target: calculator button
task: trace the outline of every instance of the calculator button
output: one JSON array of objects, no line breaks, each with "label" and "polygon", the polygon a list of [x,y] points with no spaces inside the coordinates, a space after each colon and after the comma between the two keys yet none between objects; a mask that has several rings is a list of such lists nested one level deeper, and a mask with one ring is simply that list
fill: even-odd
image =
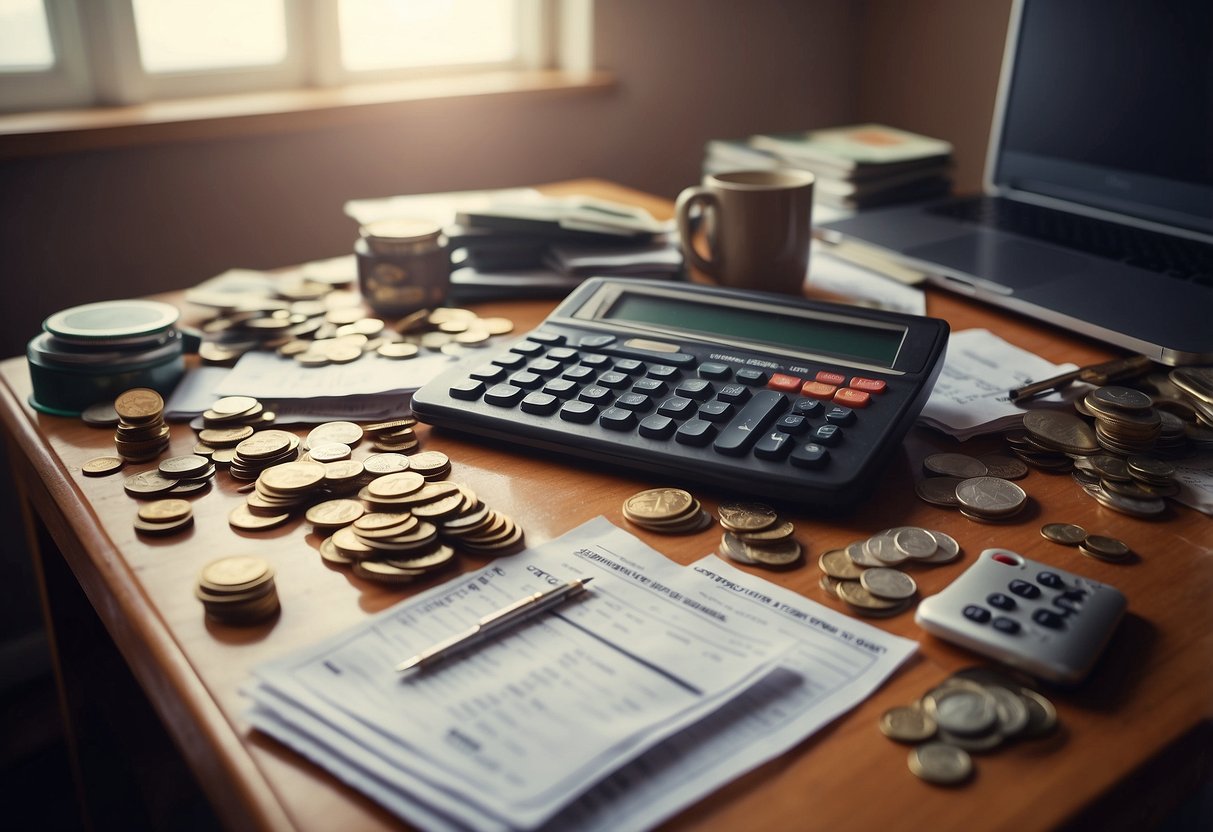
[{"label": "calculator button", "polygon": [[755,443],[753,452],[756,457],[769,460],[781,460],[789,454],[795,442],[792,436],[783,432],[773,431],[768,433]]},{"label": "calculator button", "polygon": [[800,435],[806,432],[810,426],[804,416],[795,413],[782,416],[775,424],[775,429],[782,432],[793,435]]},{"label": "calculator button", "polygon": [[988,623],[991,618],[991,613],[986,609],[977,605],[971,604],[965,606],[962,612],[964,617],[976,623],[983,624]]},{"label": "calculator button", "polygon": [[529,371],[543,375],[549,375],[560,370],[562,366],[559,362],[546,358],[537,358],[529,363],[527,367]]},{"label": "calculator button", "polygon": [[464,400],[476,400],[484,393],[486,386],[484,382],[474,379],[467,379],[451,386],[449,390],[449,394],[452,398]]},{"label": "calculator button", "polygon": [[559,415],[562,420],[575,423],[586,424],[593,421],[598,409],[590,403],[578,400],[566,401],[560,408]]},{"label": "calculator button", "polygon": [[608,349],[613,354],[627,356],[645,360],[654,361],[685,367],[692,365],[697,361],[694,355],[678,352],[667,352],[660,350],[652,350],[636,348],[628,345],[635,343],[634,341],[625,342],[624,346]]},{"label": "calculator button", "polygon": [[516,353],[505,353],[490,360],[492,364],[508,369],[516,369],[525,365],[527,361],[526,356]]},{"label": "calculator button", "polygon": [[802,384],[802,379],[797,377],[779,373],[774,373],[767,382],[767,386],[771,389],[786,392],[794,392],[799,390]]},{"label": "calculator button", "polygon": [[739,404],[743,403],[749,399],[751,395],[751,391],[747,387],[737,384],[730,384],[722,387],[716,394],[716,398],[721,401]]},{"label": "calculator button", "polygon": [[580,355],[576,350],[566,347],[556,347],[549,350],[544,356],[549,360],[563,363],[567,363],[577,359]]},{"label": "calculator button", "polygon": [[583,335],[578,342],[579,347],[587,349],[599,349],[615,342],[616,337],[608,334]]},{"label": "calculator button", "polygon": [[1065,625],[1065,616],[1046,609],[1036,609],[1032,615],[1032,620],[1039,625],[1052,629],[1063,629]]},{"label": "calculator button", "polygon": [[672,396],[661,403],[658,409],[658,413],[677,419],[685,418],[694,413],[696,406],[694,402],[687,398],[679,396]]},{"label": "calculator button", "polygon": [[737,370],[734,376],[735,380],[744,384],[752,386],[757,386],[765,384],[769,377],[768,372],[747,368]]},{"label": "calculator button", "polygon": [[642,437],[657,439],[665,439],[672,435],[676,428],[676,423],[669,417],[657,414],[651,414],[639,422],[638,431]]},{"label": "calculator button", "polygon": [[705,378],[717,380],[726,380],[730,378],[732,374],[731,368],[726,364],[714,362],[708,362],[700,365],[698,369],[698,374],[701,378]]},{"label": "calculator button", "polygon": [[850,388],[863,391],[874,394],[878,394],[884,392],[887,387],[887,383],[883,380],[858,377],[853,377],[849,384]]},{"label": "calculator button", "polygon": [[607,371],[598,376],[596,384],[613,389],[620,389],[629,386],[630,380],[626,374],[613,371]]},{"label": "calculator button", "polygon": [[854,408],[864,408],[868,406],[871,396],[867,392],[850,388],[840,388],[834,395],[833,400],[839,404]]},{"label": "calculator button", "polygon": [[1037,583],[1045,587],[1052,589],[1063,589],[1065,585],[1063,581],[1059,575],[1053,572],[1047,571],[1043,571],[1037,574],[1036,579]]},{"label": "calculator button", "polygon": [[534,331],[527,335],[528,339],[547,345],[556,345],[565,343],[565,336],[560,334],[542,331]]},{"label": "calculator button", "polygon": [[503,407],[513,407],[527,392],[521,388],[502,383],[496,384],[485,392],[484,401],[490,404]]},{"label": "calculator button", "polygon": [[1041,590],[1036,585],[1016,578],[1009,583],[1008,588],[1014,594],[1027,599],[1037,599],[1041,594]]},{"label": "calculator button", "polygon": [[710,381],[703,379],[687,379],[680,383],[675,391],[676,394],[699,401],[706,401],[713,395],[714,388]]},{"label": "calculator button", "polygon": [[666,364],[655,364],[649,366],[645,374],[647,377],[667,381],[671,381],[676,380],[681,377],[681,372],[677,367]]},{"label": "calculator button", "polygon": [[825,418],[828,423],[838,425],[848,425],[855,421],[855,414],[851,408],[835,405],[825,409]]},{"label": "calculator button", "polygon": [[717,432],[717,428],[711,423],[695,417],[682,424],[677,430],[675,434],[676,441],[682,444],[697,446],[703,446],[709,443]]},{"label": "calculator button", "polygon": [[555,411],[561,402],[556,397],[550,394],[538,391],[533,391],[523,398],[520,407],[523,412],[539,415],[549,415]]},{"label": "calculator button", "polygon": [[743,455],[771,424],[787,407],[787,398],[780,393],[769,389],[756,392],[724,429],[714,445],[715,451],[728,455]]},{"label": "calculator button", "polygon": [[632,375],[642,373],[646,365],[643,362],[633,359],[619,359],[614,362],[613,369],[618,372]]},{"label": "calculator button", "polygon": [[1081,604],[1062,595],[1053,600],[1053,606],[1057,608],[1067,615],[1077,614],[1081,609]]},{"label": "calculator button", "polygon": [[996,592],[989,595],[986,600],[990,605],[1000,610],[1009,611],[1015,609],[1017,605],[1014,599],[1004,593]]},{"label": "calculator button", "polygon": [[518,387],[530,390],[540,387],[544,382],[543,377],[535,373],[528,370],[524,370],[512,374],[508,379],[508,383]]},{"label": "calculator button", "polygon": [[794,413],[807,417],[813,416],[818,414],[822,411],[823,407],[820,401],[814,399],[804,398],[800,398],[794,402],[792,409]]},{"label": "calculator button", "polygon": [[819,426],[812,434],[813,440],[821,445],[832,446],[837,445],[843,437],[842,430],[836,425],[828,424]]},{"label": "calculator button", "polygon": [[635,393],[627,393],[618,397],[615,403],[615,407],[636,412],[641,412],[649,410],[652,406],[652,402],[650,398],[644,395]]},{"label": "calculator button", "polygon": [[734,411],[734,406],[726,402],[714,401],[710,401],[700,406],[698,413],[699,418],[716,423],[727,421],[732,415]]},{"label": "calculator button", "polygon": [[815,380],[819,382],[831,385],[840,386],[844,384],[846,380],[846,376],[837,372],[825,371],[819,371],[815,376]]},{"label": "calculator button", "polygon": [[680,349],[677,344],[668,342],[639,338],[631,338],[624,342],[622,347],[630,349],[642,350],[646,352],[651,352],[672,354],[679,353]]},{"label": "calculator button", "polygon": [[542,388],[543,392],[550,394],[562,399],[568,399],[575,395],[580,386],[566,379],[561,378],[551,380]]},{"label": "calculator button", "polygon": [[578,395],[578,399],[592,404],[603,405],[612,399],[614,394],[610,389],[596,385],[592,385],[583,389]]},{"label": "calculator button", "polygon": [[638,420],[635,413],[630,410],[618,407],[609,407],[599,415],[598,422],[603,428],[619,431],[629,431],[636,426]]},{"label": "calculator button", "polygon": [[992,627],[1002,633],[1008,635],[1017,635],[1021,630],[1021,626],[1019,622],[1013,619],[1004,616],[1000,616],[993,619],[992,623]]},{"label": "calculator button", "polygon": [[595,370],[587,366],[578,365],[568,369],[562,374],[562,378],[577,382],[585,381],[595,374]]},{"label": "calculator button", "polygon": [[815,381],[805,382],[800,392],[805,396],[825,400],[830,400],[837,389],[836,385],[828,384]]},{"label": "calculator button", "polygon": [[531,357],[535,356],[541,353],[546,349],[545,345],[529,339],[527,339],[514,344],[510,349],[511,352]]},{"label": "calculator button", "polygon": [[824,467],[830,458],[828,449],[817,443],[811,443],[798,444],[791,452],[790,461],[792,465],[808,469],[818,469]]},{"label": "calculator button", "polygon": [[630,389],[634,392],[654,397],[660,397],[668,394],[668,385],[661,380],[648,378],[643,378],[635,381]]},{"label": "calculator button", "polygon": [[581,357],[581,362],[584,366],[602,369],[608,367],[611,362],[609,356],[598,354],[586,354]]},{"label": "calculator button", "polygon": [[502,379],[506,374],[506,370],[502,367],[491,365],[487,365],[474,370],[469,373],[470,378],[486,382],[496,382]]}]

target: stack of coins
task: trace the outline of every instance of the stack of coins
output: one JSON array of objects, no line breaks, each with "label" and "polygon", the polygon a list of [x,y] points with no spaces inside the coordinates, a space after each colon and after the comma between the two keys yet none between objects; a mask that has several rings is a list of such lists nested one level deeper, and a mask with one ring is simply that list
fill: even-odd
[{"label": "stack of coins", "polygon": [[279,464],[265,469],[258,476],[253,490],[247,495],[245,504],[238,507],[229,514],[229,525],[244,531],[258,531],[272,528],[288,520],[292,512],[306,503],[325,482],[326,468],[317,462],[294,461]]},{"label": "stack of coins", "polygon": [[1179,493],[1175,467],[1168,462],[1139,454],[1126,459],[1106,454],[1076,460],[1073,476],[1086,492],[1104,506],[1132,516],[1147,518],[1161,514],[1166,509],[1165,498]]},{"label": "stack of coins", "polygon": [[439,533],[443,539],[467,552],[484,556],[500,556],[518,551],[525,545],[523,529],[509,517],[488,507],[465,487],[461,485],[461,490],[472,499],[464,502],[457,511],[439,520]]},{"label": "stack of coins", "polygon": [[726,503],[718,507],[719,525],[725,530],[720,540],[720,550],[726,557],[739,563],[789,569],[802,561],[803,549],[794,537],[795,527],[791,522],[782,520],[776,511],[768,505],[754,503]]},{"label": "stack of coins", "polygon": [[409,498],[426,485],[426,480],[421,474],[406,470],[377,477],[361,489],[358,495],[373,511],[394,511],[407,510],[412,503]]},{"label": "stack of coins", "polygon": [[898,742],[916,744],[907,761],[910,771],[924,780],[939,785],[960,785],[970,778],[974,769],[971,753],[987,752],[1014,740],[1043,737],[1057,729],[1057,713],[1052,703],[1028,684],[1027,680],[991,668],[973,667],[960,671],[910,705],[892,708],[882,715],[878,726],[884,735]]},{"label": "stack of coins", "polygon": [[1012,519],[1026,504],[1026,495],[1020,487],[1009,481],[1027,475],[1027,467],[1019,460],[995,454],[980,459],[960,453],[936,453],[925,458],[923,465],[927,478],[917,484],[915,490],[919,498],[934,505],[949,508],[957,508],[972,520]]},{"label": "stack of coins", "polygon": [[633,495],[624,501],[622,509],[624,518],[629,522],[647,530],[665,534],[679,534],[700,532],[712,523],[712,515],[703,509],[700,501],[687,491],[675,488],[656,488],[643,491]]},{"label": "stack of coins", "polygon": [[982,522],[1004,522],[1014,520],[1028,504],[1027,494],[1019,485],[1007,480],[990,476],[983,476],[963,480],[955,486],[955,492],[961,514],[970,519]]},{"label": "stack of coins", "polygon": [[171,491],[175,494],[188,494],[203,490],[208,486],[216,470],[214,464],[203,457],[192,454],[172,457],[161,461],[158,466],[158,472],[164,477],[176,482],[177,486]]},{"label": "stack of coins", "polygon": [[118,454],[127,462],[144,462],[158,457],[169,445],[169,428],[163,420],[163,399],[156,391],[146,388],[136,388],[123,393],[114,401],[114,408],[119,419],[115,435],[115,443]]},{"label": "stack of coins", "polygon": [[844,548],[827,551],[820,556],[818,565],[823,574],[819,583],[826,594],[844,602],[851,611],[869,617],[886,617],[898,614],[913,605],[917,595],[917,585],[913,578],[895,567],[906,563],[936,565],[952,562],[960,556],[960,547],[954,539],[945,533],[916,527],[897,527],[884,530],[864,540],[853,542]]},{"label": "stack of coins", "polygon": [[1091,535],[1079,525],[1064,523],[1051,523],[1043,525],[1040,531],[1043,537],[1059,544],[1078,547],[1079,551],[1086,556],[1107,562],[1122,563],[1132,559],[1133,553],[1130,547],[1119,539],[1101,535]]},{"label": "stack of coins", "polygon": [[425,451],[412,455],[409,459],[410,470],[421,475],[428,481],[439,480],[445,478],[452,468],[448,455],[439,451]]},{"label": "stack of coins", "polygon": [[1079,411],[1095,419],[1095,434],[1098,444],[1106,450],[1124,455],[1153,450],[1162,428],[1162,420],[1159,413],[1153,406],[1153,399],[1147,394],[1130,388],[1117,386],[1106,386],[1094,389],[1076,404]]},{"label": "stack of coins", "polygon": [[328,495],[336,497],[354,494],[364,485],[367,478],[367,471],[362,461],[354,460],[341,460],[330,462],[322,463],[325,469],[324,488]]},{"label": "stack of coins", "polygon": [[418,447],[419,441],[414,430],[417,420],[411,416],[367,425],[363,428],[365,432],[371,439],[371,443],[375,450],[380,452],[408,454]]},{"label": "stack of coins", "polygon": [[195,594],[203,604],[207,615],[220,623],[231,625],[257,624],[271,616],[280,608],[271,566],[262,559],[249,556],[232,556],[213,561],[203,568],[199,576]]},{"label": "stack of coins", "polygon": [[251,396],[227,396],[219,399],[198,418],[199,429],[208,428],[238,427],[246,425],[252,426],[256,429],[267,427],[275,421],[275,414],[266,410],[261,402]]},{"label": "stack of coins", "polygon": [[239,425],[230,427],[201,428],[198,432],[198,442],[193,449],[195,453],[208,458],[218,466],[230,466],[236,455],[235,448],[243,441],[253,436],[256,430],[252,425]]},{"label": "stack of coins", "polygon": [[145,504],[139,508],[133,525],[137,532],[150,535],[170,535],[188,528],[194,522],[191,504],[184,499],[160,499]]},{"label": "stack of coins", "polygon": [[228,473],[235,479],[247,482],[256,481],[261,473],[268,468],[296,460],[300,441],[293,433],[276,429],[256,431],[234,445]]}]

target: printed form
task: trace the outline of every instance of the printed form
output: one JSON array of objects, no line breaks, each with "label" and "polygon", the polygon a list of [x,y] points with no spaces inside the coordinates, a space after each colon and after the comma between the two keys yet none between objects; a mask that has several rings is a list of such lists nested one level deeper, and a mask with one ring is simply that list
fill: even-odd
[{"label": "printed form", "polygon": [[[410,821],[426,828],[529,829],[545,825],[584,828],[641,828],[657,822],[734,777],[787,749],[863,699],[912,653],[915,644],[863,624],[709,557],[689,567],[679,566],[601,517],[555,540],[454,580],[382,613],[343,636],[256,670],[250,721]],[[400,677],[393,665],[526,594],[577,578],[593,578],[587,592],[555,610],[431,670]]]}]

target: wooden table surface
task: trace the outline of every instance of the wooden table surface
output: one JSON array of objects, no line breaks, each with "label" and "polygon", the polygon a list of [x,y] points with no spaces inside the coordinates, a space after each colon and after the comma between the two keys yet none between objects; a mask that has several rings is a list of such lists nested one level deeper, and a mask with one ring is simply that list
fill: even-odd
[{"label": "wooden table surface", "polygon": [[[1032,499],[1027,513],[1011,525],[984,525],[915,499],[923,456],[941,448],[981,454],[1000,449],[996,438],[963,443],[916,427],[892,461],[871,497],[845,516],[792,515],[808,555],[804,567],[762,576],[837,610],[842,605],[818,588],[817,555],[892,526],[917,525],[948,532],[960,542],[965,556],[958,563],[914,573],[924,597],[941,590],[989,546],[1000,546],[1117,586],[1128,596],[1129,612],[1092,675],[1076,690],[1045,689],[1057,707],[1062,729],[1050,739],[1018,743],[977,759],[977,776],[961,789],[936,788],[917,779],[906,768],[907,749],[884,738],[875,727],[883,710],[915,699],[955,670],[978,661],[973,654],[922,634],[909,611],[875,625],[919,642],[917,655],[868,700],[788,753],[729,784],[667,823],[674,829],[871,829],[915,825],[937,829],[1039,829],[1100,815],[1108,825],[1129,828],[1170,805],[1196,772],[1208,772],[1208,758],[1182,758],[1183,771],[1146,764],[1208,737],[1213,702],[1213,520],[1174,503],[1160,520],[1136,519],[1102,508],[1067,476],[1034,470],[1020,482]],[[253,666],[339,632],[416,591],[379,586],[320,560],[317,538],[301,517],[267,533],[241,533],[228,526],[226,515],[244,499],[226,473],[217,474],[212,490],[192,500],[196,521],[191,531],[164,540],[137,536],[131,525],[137,504],[122,491],[122,475],[86,479],[81,464],[114,449],[111,431],[35,412],[26,403],[31,387],[23,358],[0,364],[0,406],[19,488],[62,555],[224,822],[232,828],[401,829],[402,823],[304,759],[247,727],[240,688]],[[422,448],[445,451],[454,463],[449,479],[466,483],[491,506],[517,519],[533,545],[549,540],[600,514],[624,527],[622,499],[655,483],[645,478],[421,428]],[[283,611],[272,623],[231,629],[206,620],[192,592],[200,566],[219,555],[252,553],[274,564]],[[1104,346],[946,294],[928,291],[928,313],[948,320],[954,331],[981,326],[1053,362],[1087,363],[1116,355]],[[1126,565],[1098,562],[1040,537],[1045,522],[1069,522],[1125,540],[1138,555]],[[674,538],[629,530],[675,561],[685,564],[716,549],[716,528]],[[672,212],[669,202],[588,179],[549,187],[553,193],[586,193],[635,202],[664,217]],[[513,318],[520,333],[540,322],[553,303],[547,300],[477,305],[479,314]],[[190,453],[196,439],[187,425],[173,425],[171,455]],[[733,495],[698,492],[708,509]],[[474,570],[486,561],[463,556],[461,569]],[[149,463],[127,467],[124,475],[151,468]]]}]

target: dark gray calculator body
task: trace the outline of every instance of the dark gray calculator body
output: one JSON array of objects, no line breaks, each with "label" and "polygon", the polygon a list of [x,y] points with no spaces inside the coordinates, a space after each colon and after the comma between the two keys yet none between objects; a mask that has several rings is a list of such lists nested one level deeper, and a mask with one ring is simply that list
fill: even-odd
[{"label": "dark gray calculator body", "polygon": [[532,446],[646,472],[666,483],[711,487],[811,508],[844,506],[858,499],[919,414],[941,369],[949,328],[943,320],[810,301],[792,297],[656,281],[591,278],[567,297],[535,331],[513,343],[456,365],[414,394],[413,410],[424,422],[514,444]]}]

